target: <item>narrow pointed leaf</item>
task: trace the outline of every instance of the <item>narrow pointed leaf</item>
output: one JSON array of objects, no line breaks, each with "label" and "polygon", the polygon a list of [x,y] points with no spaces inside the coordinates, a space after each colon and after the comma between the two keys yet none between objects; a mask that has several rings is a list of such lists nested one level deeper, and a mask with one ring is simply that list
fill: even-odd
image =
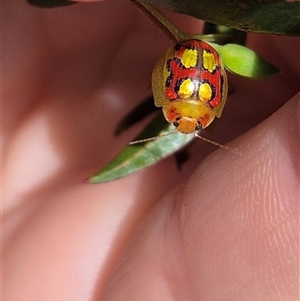
[{"label": "narrow pointed leaf", "polygon": [[172,11],[188,15],[216,24],[223,25],[250,32],[270,33],[284,35],[300,35],[300,1],[272,0],[265,1],[259,0],[174,0],[138,0],[144,2],[168,9]]},{"label": "narrow pointed leaf", "polygon": [[[172,11],[192,16],[211,23],[223,25],[250,32],[259,32],[286,35],[293,35],[300,36],[300,1],[274,0],[263,1],[261,0],[199,0],[137,0],[140,2],[144,2],[168,9]],[[60,0],[27,0],[30,4],[46,8],[72,4],[72,1]]]},{"label": "narrow pointed leaf", "polygon": [[52,8],[64,6],[75,4],[77,2],[74,2],[66,0],[27,0],[28,3],[32,5],[44,8]]},{"label": "narrow pointed leaf", "polygon": [[[158,139],[125,147],[123,151],[106,166],[100,171],[88,179],[88,183],[101,183],[116,180],[155,163],[165,157],[166,157],[180,149],[194,139],[194,135],[192,134],[187,135],[180,133],[175,133]],[[152,137],[172,132],[174,131],[174,126],[167,123],[162,114],[159,114],[145,129],[140,136],[133,140],[138,140]]]}]

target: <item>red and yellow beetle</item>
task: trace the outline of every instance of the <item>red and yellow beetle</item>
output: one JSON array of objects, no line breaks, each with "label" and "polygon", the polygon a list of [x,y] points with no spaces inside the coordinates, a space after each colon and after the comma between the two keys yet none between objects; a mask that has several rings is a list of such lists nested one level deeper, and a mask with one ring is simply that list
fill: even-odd
[{"label": "red and yellow beetle", "polygon": [[228,84],[226,74],[220,58],[215,49],[207,43],[201,40],[193,39],[188,39],[177,43],[174,47],[170,48],[157,62],[154,68],[152,76],[152,87],[155,105],[162,108],[165,119],[170,123],[173,123],[178,131],[185,134],[192,133],[196,133],[197,130],[206,128],[216,118],[221,116],[227,98]]},{"label": "red and yellow beetle", "polygon": [[220,57],[215,49],[210,45],[202,40],[194,39],[188,39],[179,42],[173,47],[168,50],[156,63],[152,75],[152,87],[154,100],[157,107],[162,107],[163,113],[165,118],[169,123],[173,123],[176,129],[172,132],[158,136],[135,141],[129,143],[130,145],[149,141],[172,134],[179,132],[186,134],[194,133],[196,137],[220,147],[227,149],[235,153],[239,153],[215,142],[198,135],[198,130],[203,129],[210,125],[216,117],[220,118],[227,98],[228,88],[228,83],[226,73]]}]

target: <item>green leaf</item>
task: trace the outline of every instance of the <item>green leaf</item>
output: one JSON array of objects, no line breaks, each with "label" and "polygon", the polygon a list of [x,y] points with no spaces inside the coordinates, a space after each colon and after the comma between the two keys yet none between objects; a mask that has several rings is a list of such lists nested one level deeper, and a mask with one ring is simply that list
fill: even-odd
[{"label": "green leaf", "polygon": [[252,50],[246,47],[236,44],[227,44],[223,46],[211,43],[210,43],[217,51],[221,57],[223,62],[225,66],[228,71],[235,74],[253,79],[260,79],[269,77],[279,72],[278,68],[268,62],[258,54]]},{"label": "green leaf", "polygon": [[[187,135],[180,133],[175,133],[168,136],[157,138],[159,139],[133,145],[129,145],[123,149],[119,155],[100,171],[88,179],[88,183],[102,183],[115,180],[151,165],[175,152],[192,141],[196,137],[192,134]],[[160,113],[144,130],[135,140],[145,139],[172,132],[174,132],[175,129],[173,124],[168,124],[162,115]]]},{"label": "green leaf", "polygon": [[300,35],[300,1],[272,0],[216,0],[143,0],[142,2],[150,3],[157,6],[166,8],[172,11],[188,15],[213,23],[223,25],[250,32],[255,32],[270,33],[284,35]]},{"label": "green leaf", "polygon": [[[145,0],[137,2],[143,2],[166,8],[172,11],[192,16],[209,22],[226,26],[249,32],[257,32],[270,33],[284,35],[293,35],[300,36],[300,1],[274,0],[223,0]],[[71,4],[75,2],[64,0],[27,0],[30,4],[41,7],[48,8],[57,7]]]}]

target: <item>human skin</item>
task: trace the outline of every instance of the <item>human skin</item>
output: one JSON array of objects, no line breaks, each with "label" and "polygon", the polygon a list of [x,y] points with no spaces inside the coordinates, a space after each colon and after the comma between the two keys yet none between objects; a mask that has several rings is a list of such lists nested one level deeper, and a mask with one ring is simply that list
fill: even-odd
[{"label": "human skin", "polygon": [[[298,38],[253,34],[249,35],[248,45],[281,69],[281,73],[273,78],[255,82],[229,75],[230,82],[235,88],[235,92],[229,96],[222,116],[215,127],[202,134],[213,140],[238,150],[241,156],[200,141],[195,142],[190,159],[179,171],[172,156],[149,168],[114,182],[98,185],[87,184],[83,180],[101,168],[131,140],[143,126],[139,124],[116,138],[113,133],[119,120],[149,94],[151,71],[156,59],[172,44],[161,31],[129,2],[116,1],[77,5],[50,10],[44,10],[29,6],[25,2],[5,1],[3,5],[3,35],[2,130],[3,152],[2,179],[2,250],[3,300],[64,300],[213,300],[298,300],[299,284],[299,44]],[[195,32],[199,22],[172,14],[173,19],[186,31]]]}]

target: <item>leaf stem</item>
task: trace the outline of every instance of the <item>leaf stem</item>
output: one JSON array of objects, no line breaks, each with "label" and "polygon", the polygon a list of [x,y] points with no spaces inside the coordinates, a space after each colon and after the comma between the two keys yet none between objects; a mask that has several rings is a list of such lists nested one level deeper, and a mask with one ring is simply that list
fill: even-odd
[{"label": "leaf stem", "polygon": [[136,2],[137,4],[143,8],[143,10],[150,14],[154,20],[159,22],[163,29],[168,31],[172,38],[178,41],[184,40],[188,38],[188,35],[187,35],[180,30],[178,28],[172,21],[165,16],[162,12],[152,5],[147,3]]},{"label": "leaf stem", "polygon": [[203,40],[207,42],[218,42],[222,44],[227,42],[231,40],[233,36],[226,34],[202,34],[193,35],[187,34],[183,32],[169,19],[158,9],[151,4],[133,1],[136,5],[149,15],[155,22],[159,24],[162,29],[167,32],[172,39],[176,42],[189,39],[198,39]]}]

